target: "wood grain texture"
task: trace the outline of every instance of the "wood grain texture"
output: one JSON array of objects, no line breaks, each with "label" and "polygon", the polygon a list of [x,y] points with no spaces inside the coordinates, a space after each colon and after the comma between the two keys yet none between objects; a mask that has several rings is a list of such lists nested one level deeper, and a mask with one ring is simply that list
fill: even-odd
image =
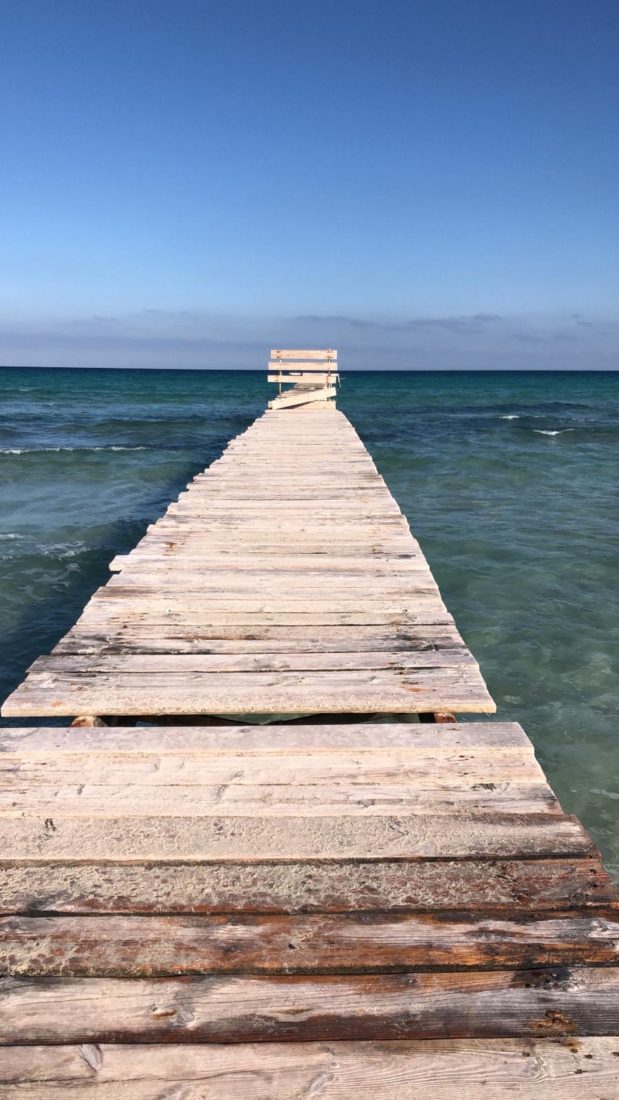
[{"label": "wood grain texture", "polygon": [[[177,787],[209,788],[213,786],[238,787],[317,787],[316,797],[329,786],[352,795],[356,787],[379,786],[410,791],[445,790],[454,787],[499,790],[506,784],[545,783],[543,773],[531,752],[525,749],[497,750],[496,755],[487,750],[445,748],[434,757],[421,751],[416,759],[411,749],[392,749],[389,756],[367,750],[356,755],[353,747],[347,752],[287,753],[284,737],[280,750],[262,754],[256,752],[246,759],[232,750],[194,759],[189,769],[184,752],[168,753],[161,759],[149,752],[107,753],[104,761],[87,753],[58,754],[17,759],[10,757],[0,757],[0,774],[8,778],[16,794],[40,787],[72,785],[79,783],[98,786],[122,784],[166,788],[169,794]],[[2,798],[11,798],[9,788]]]},{"label": "wood grain texture", "polygon": [[[495,709],[491,697],[480,691],[476,666],[415,670],[361,670],[301,672],[173,673],[164,678],[154,674],[124,672],[110,675],[104,673],[46,674],[33,673],[4,705],[4,716],[30,716],[34,713],[67,716],[82,714],[157,714],[162,715],[264,713],[302,714],[315,713],[416,713],[443,709],[444,699],[449,698],[451,708],[459,712],[490,713]],[[223,622],[235,621],[233,612],[223,614]],[[248,616],[239,614],[238,621],[248,621]],[[282,614],[282,622],[296,617]]]},{"label": "wood grain texture", "polygon": [[174,979],[0,978],[0,1040],[1,1044],[72,1042],[225,1042],[356,1039],[545,1037],[566,1038],[576,1035],[616,1035],[619,1031],[619,968],[555,968],[537,970],[391,974],[353,976],[255,977],[217,976]]},{"label": "wood grain texture", "polygon": [[402,820],[412,817],[433,815],[451,819],[451,827],[471,816],[543,814],[561,817],[560,806],[546,783],[513,779],[488,780],[489,771],[482,772],[484,779],[452,780],[452,786],[437,787],[429,776],[426,782],[393,784],[387,781],[328,784],[238,783],[235,779],[215,785],[172,783],[142,783],[131,780],[131,769],[121,768],[120,773],[127,772],[126,782],[80,781],[63,785],[49,784],[14,783],[8,793],[0,795],[0,811],[6,816],[43,815],[52,810],[56,822],[64,818],[105,819],[112,817],[185,817],[198,820],[225,815],[254,820],[289,819],[291,815],[308,820],[323,819],[330,815],[361,820],[397,815]]},{"label": "wood grain texture", "polygon": [[313,369],[308,363],[297,362],[294,370],[282,370],[277,363],[269,363],[269,370],[275,369],[277,373],[269,373],[267,379],[268,383],[275,383],[319,386],[332,385],[339,380],[337,369],[331,370],[326,373]]},{"label": "wood grain texture", "polygon": [[8,1047],[0,1051],[0,1083],[37,1100],[50,1100],[61,1095],[73,1100],[86,1100],[94,1094],[107,1100],[129,1095],[132,1100],[161,1100],[180,1096],[185,1100],[279,1100],[351,1100],[375,1100],[377,1093],[386,1100],[426,1100],[429,1091],[438,1100],[503,1100],[514,1095],[525,1100],[615,1100],[619,1036],[573,1038],[559,1042],[551,1039],[497,1039],[412,1040],[311,1043],[208,1044],[126,1045],[120,1044]]},{"label": "wood grain texture", "polygon": [[330,348],[326,349],[297,350],[293,349],[274,349],[270,351],[271,359],[276,360],[293,360],[297,359],[318,360],[335,360],[337,357],[337,350]]},{"label": "wood grain texture", "polygon": [[221,863],[96,862],[0,863],[0,911],[4,914],[29,913],[70,914],[107,913],[131,914],[294,913],[357,912],[361,911],[416,912],[473,911],[503,917],[579,911],[606,911],[619,905],[619,894],[598,859],[523,859],[509,858],[501,860],[374,861],[370,859],[328,861]]},{"label": "wood grain texture", "polygon": [[[329,626],[291,624],[287,626],[257,623],[248,630],[245,626],[230,623],[215,627],[193,622],[162,620],[145,632],[140,624],[118,623],[90,626],[84,616],[55,647],[54,653],[82,654],[84,658],[98,654],[125,652],[130,653],[251,653],[296,652],[351,651],[351,628],[337,624]],[[449,620],[439,624],[408,624],[398,627],[395,638],[389,627],[378,625],[356,625],[354,633],[357,650],[375,650],[381,648],[399,650],[449,647],[459,643],[453,622]]]},{"label": "wood grain texture", "polygon": [[497,760],[505,753],[533,757],[533,748],[521,725],[512,722],[454,723],[446,729],[444,725],[388,722],[381,723],[363,722],[346,724],[259,726],[254,725],[188,726],[156,726],[98,728],[81,728],[78,733],[71,727],[30,727],[0,728],[0,770],[5,762],[10,766],[14,758],[25,761],[26,757],[52,754],[49,762],[57,762],[63,754],[88,754],[90,759],[96,754],[153,754],[181,753],[185,759],[190,755],[205,756],[290,755],[294,754],[317,755],[380,753],[387,760],[394,754],[406,754],[418,761],[422,756],[439,762],[445,755],[456,754],[461,759],[491,754]]},{"label": "wood grain texture", "polygon": [[320,974],[369,973],[434,969],[499,969],[616,964],[619,959],[619,913],[589,915],[576,911],[567,916],[517,920],[472,915],[389,915],[376,911],[360,914],[284,916],[49,916],[9,916],[0,918],[0,972],[10,975],[143,978],[192,974]]},{"label": "wood grain texture", "polygon": [[483,814],[453,817],[432,815],[368,817],[344,816],[234,817],[145,817],[141,806],[135,817],[55,817],[51,803],[47,815],[0,816],[0,850],[5,860],[31,863],[71,860],[78,863],[96,860],[123,862],[145,861],[202,863],[228,861],[237,862],[360,859],[446,859],[453,858],[518,859],[596,856],[596,848],[577,819],[557,814]]},{"label": "wood grain texture", "polygon": [[335,386],[331,385],[326,385],[321,387],[301,386],[292,389],[269,401],[268,406],[271,409],[278,409],[291,408],[313,400],[324,402],[336,397],[337,392]]}]

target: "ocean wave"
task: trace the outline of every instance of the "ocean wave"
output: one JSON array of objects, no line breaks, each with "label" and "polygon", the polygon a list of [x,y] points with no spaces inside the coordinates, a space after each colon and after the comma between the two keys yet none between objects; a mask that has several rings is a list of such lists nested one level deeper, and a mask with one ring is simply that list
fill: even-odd
[{"label": "ocean wave", "polygon": [[550,430],[538,429],[532,429],[535,434],[539,434],[552,437],[570,432],[577,430],[574,428],[567,428],[563,429]]},{"label": "ocean wave", "polygon": [[37,556],[38,555],[60,559],[74,558],[88,552],[88,547],[82,543],[74,544],[59,543],[57,544],[39,544],[36,549]]},{"label": "ocean wave", "polygon": [[506,420],[513,420],[520,419],[520,414],[505,414],[500,417],[500,418]]},{"label": "ocean wave", "polygon": [[107,451],[139,451],[149,449],[144,445],[100,445],[91,447],[85,446],[68,446],[46,447],[18,448],[0,448],[0,454],[15,455],[72,452],[79,452],[83,453]]},{"label": "ocean wave", "polygon": [[[90,553],[90,548],[82,542],[69,543],[65,542],[49,543],[30,540],[29,545],[16,547],[11,551],[6,547],[6,552],[0,556],[3,560],[18,560],[23,563],[29,563],[36,562],[42,558],[61,560],[77,558]],[[26,536],[14,536],[20,539]]]}]

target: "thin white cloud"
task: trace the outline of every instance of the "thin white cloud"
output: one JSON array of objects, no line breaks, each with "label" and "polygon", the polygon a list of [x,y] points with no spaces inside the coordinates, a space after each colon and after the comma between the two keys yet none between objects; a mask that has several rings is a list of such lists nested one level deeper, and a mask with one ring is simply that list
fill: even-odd
[{"label": "thin white cloud", "polygon": [[342,366],[351,369],[453,369],[542,367],[566,365],[600,369],[619,368],[619,324],[606,319],[594,321],[576,313],[544,318],[506,317],[483,311],[468,315],[421,316],[405,318],[308,314],[285,318],[254,318],[204,312],[151,309],[118,317],[102,315],[26,324],[0,320],[0,364],[13,365],[263,369],[272,346],[333,346],[339,348]]}]

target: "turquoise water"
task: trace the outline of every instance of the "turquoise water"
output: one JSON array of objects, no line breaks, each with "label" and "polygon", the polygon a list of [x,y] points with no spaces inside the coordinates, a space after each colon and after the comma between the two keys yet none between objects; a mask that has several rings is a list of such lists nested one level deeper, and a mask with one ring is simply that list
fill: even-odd
[{"label": "turquoise water", "polygon": [[[460,630],[480,662],[502,719],[519,719],[535,743],[537,753],[566,811],[579,814],[602,848],[607,863],[619,878],[619,755],[616,728],[619,717],[619,373],[387,373],[345,374],[339,404],[354,422],[417,534]],[[193,473],[218,456],[227,441],[263,410],[268,387],[263,373],[6,369],[0,371],[0,697],[9,694],[36,655],[47,651],[72,624],[92,591],[107,580],[110,557],[131,548]]]}]

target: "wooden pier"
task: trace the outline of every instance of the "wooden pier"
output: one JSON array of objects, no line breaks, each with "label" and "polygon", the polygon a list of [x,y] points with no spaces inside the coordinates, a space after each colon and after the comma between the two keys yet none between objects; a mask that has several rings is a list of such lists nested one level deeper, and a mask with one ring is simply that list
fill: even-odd
[{"label": "wooden pier", "polygon": [[458,721],[456,715],[490,715],[495,709],[476,662],[460,636],[407,523],[351,423],[334,405],[335,352],[273,352],[270,378],[294,385],[193,482],[131,553],[110,563],[114,574],[51,654],[36,661],[1,713],[37,721],[0,731],[0,965],[0,1097],[128,1097],[137,1100],[344,1100],[381,1094],[385,1099],[490,1100],[507,1097],[608,1100],[619,1096],[619,896],[582,824],[562,811],[520,726],[489,719]]}]

